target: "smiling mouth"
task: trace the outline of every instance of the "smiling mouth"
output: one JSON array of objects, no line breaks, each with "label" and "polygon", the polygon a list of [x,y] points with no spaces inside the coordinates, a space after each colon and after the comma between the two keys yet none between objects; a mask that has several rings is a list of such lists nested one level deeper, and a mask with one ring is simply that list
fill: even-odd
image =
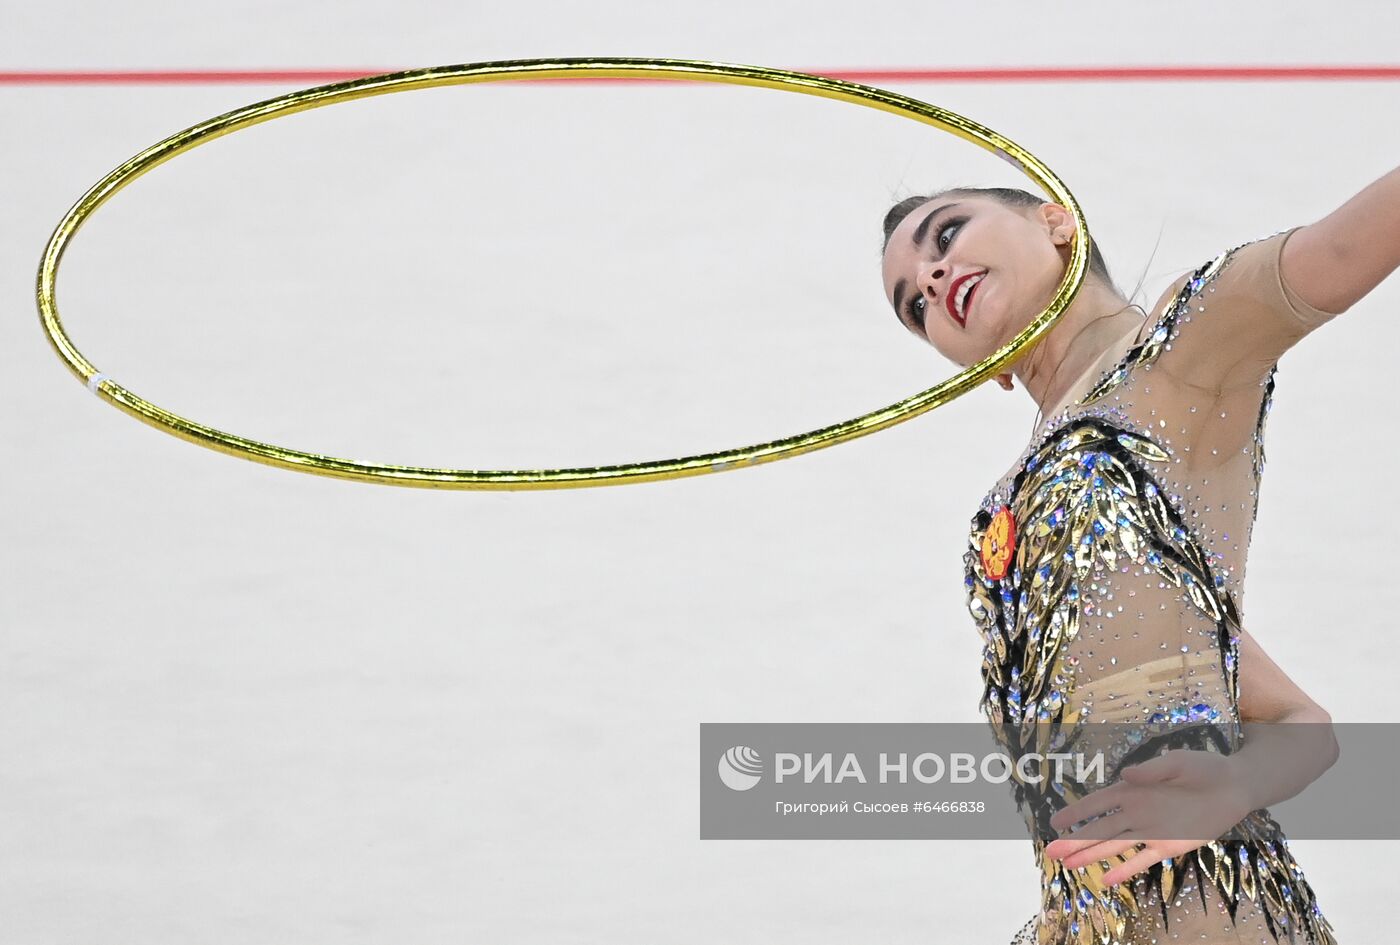
[{"label": "smiling mouth", "polygon": [[974,295],[985,281],[985,276],[969,289],[964,301],[962,312],[960,317],[954,312],[955,318],[961,327],[965,327],[972,307]]}]

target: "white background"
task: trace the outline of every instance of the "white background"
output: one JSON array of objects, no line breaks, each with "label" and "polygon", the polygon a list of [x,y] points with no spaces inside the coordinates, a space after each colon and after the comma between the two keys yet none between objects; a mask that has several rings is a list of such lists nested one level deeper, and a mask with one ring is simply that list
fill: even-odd
[{"label": "white background", "polygon": [[[435,491],[360,484],[284,471],[205,450],[143,425],[92,396],[54,355],[35,315],[33,276],[51,228],[86,188],[130,154],[204,118],[298,87],[297,83],[159,86],[0,86],[0,383],[4,397],[0,657],[0,943],[1006,942],[1038,904],[1030,842],[703,842],[698,839],[698,724],[708,721],[975,721],[980,643],[963,601],[960,557],[976,502],[1024,446],[1035,404],[992,385],[879,435],[754,469],[639,486],[538,492]],[[300,114],[220,139],[145,176],[103,208],[72,244],[58,283],[64,323],[82,353],[125,386],[173,412],[255,439],[364,461],[482,468],[604,464],[698,453],[785,436],[857,415],[935,385],[950,366],[896,323],[880,290],[879,221],[895,199],[957,184],[1035,186],[960,138],[880,112],[789,93],[704,83],[622,86],[509,83],[394,95]],[[8,4],[0,48],[1,69],[398,68],[565,55],[680,57],[799,69],[1396,63],[1400,10],[1384,3],[914,3],[103,4]],[[1231,246],[1318,218],[1400,162],[1395,81],[886,83],[993,127],[1045,159],[1079,199],[1120,287],[1149,305],[1173,278]],[[1250,572],[1246,626],[1282,667],[1340,721],[1395,721],[1392,636],[1391,367],[1400,283],[1392,279],[1281,361]],[[1342,943],[1374,942],[1386,927],[1396,842],[1297,841],[1292,845]]]}]

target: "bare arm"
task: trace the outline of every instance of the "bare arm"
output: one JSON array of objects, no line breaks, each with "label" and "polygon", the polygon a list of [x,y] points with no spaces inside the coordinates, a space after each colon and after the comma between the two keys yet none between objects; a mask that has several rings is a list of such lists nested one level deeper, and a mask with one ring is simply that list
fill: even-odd
[{"label": "bare arm", "polygon": [[1244,729],[1243,747],[1228,756],[1212,751],[1174,749],[1123,770],[1121,781],[1079,798],[1051,816],[1049,822],[1061,834],[1045,846],[1045,855],[1072,869],[1113,856],[1126,854],[1128,858],[1102,875],[1108,885],[1121,882],[1161,861],[1198,848],[1204,838],[1218,837],[1252,812],[1298,794],[1335,762],[1339,753],[1328,715],[1269,658],[1247,632],[1241,631],[1239,651],[1239,710]]},{"label": "bare arm", "polygon": [[1282,280],[1306,303],[1327,312],[1343,313],[1363,297],[1400,266],[1400,166],[1366,187],[1337,209],[1318,221],[1303,227],[1284,245],[1279,264]]},{"label": "bare arm", "polygon": [[[1230,756],[1235,787],[1240,793],[1248,810],[1263,808],[1295,796],[1336,762],[1340,751],[1331,727],[1331,716],[1290,679],[1246,631],[1241,631],[1239,650],[1239,706],[1243,730],[1243,747]],[[1287,723],[1308,723],[1298,727]]]},{"label": "bare arm", "polygon": [[[1246,631],[1241,631],[1239,659],[1240,684],[1239,707],[1244,730],[1242,749],[1230,756],[1237,789],[1251,811],[1293,797],[1329,768],[1340,754],[1328,713],[1291,680]],[[1344,313],[1400,266],[1400,170],[1399,166],[1372,183],[1321,220],[1298,229],[1284,244],[1278,261],[1281,280],[1303,302],[1325,312]],[[1297,728],[1287,723],[1307,723]]]}]

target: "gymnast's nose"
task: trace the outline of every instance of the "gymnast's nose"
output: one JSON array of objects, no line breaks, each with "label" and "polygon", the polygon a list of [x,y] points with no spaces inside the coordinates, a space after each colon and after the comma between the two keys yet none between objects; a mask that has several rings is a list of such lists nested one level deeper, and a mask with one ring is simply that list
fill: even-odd
[{"label": "gymnast's nose", "polygon": [[925,296],[927,306],[941,305],[945,286],[946,267],[938,263],[929,263],[921,269],[915,281],[919,292]]}]

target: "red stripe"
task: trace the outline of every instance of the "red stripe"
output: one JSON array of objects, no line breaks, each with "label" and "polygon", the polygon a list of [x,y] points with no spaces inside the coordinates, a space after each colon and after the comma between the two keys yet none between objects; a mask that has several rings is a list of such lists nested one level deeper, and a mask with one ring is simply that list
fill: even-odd
[{"label": "red stripe", "polygon": [[[1282,80],[1367,80],[1400,78],[1400,66],[1372,65],[1368,66],[1147,66],[822,70],[801,70],[817,75],[854,82],[991,81]],[[397,70],[388,69],[292,70],[258,70],[56,71],[0,71],[0,85],[76,84],[87,85],[130,84],[280,83],[295,82],[316,84],[348,80]],[[662,82],[675,80],[626,77],[610,78],[583,77],[529,80],[533,82]]]},{"label": "red stripe", "polygon": [[209,70],[163,71],[18,71],[0,72],[0,84],[175,84],[289,82],[325,83],[359,78],[393,70],[252,70],[230,71]]}]

